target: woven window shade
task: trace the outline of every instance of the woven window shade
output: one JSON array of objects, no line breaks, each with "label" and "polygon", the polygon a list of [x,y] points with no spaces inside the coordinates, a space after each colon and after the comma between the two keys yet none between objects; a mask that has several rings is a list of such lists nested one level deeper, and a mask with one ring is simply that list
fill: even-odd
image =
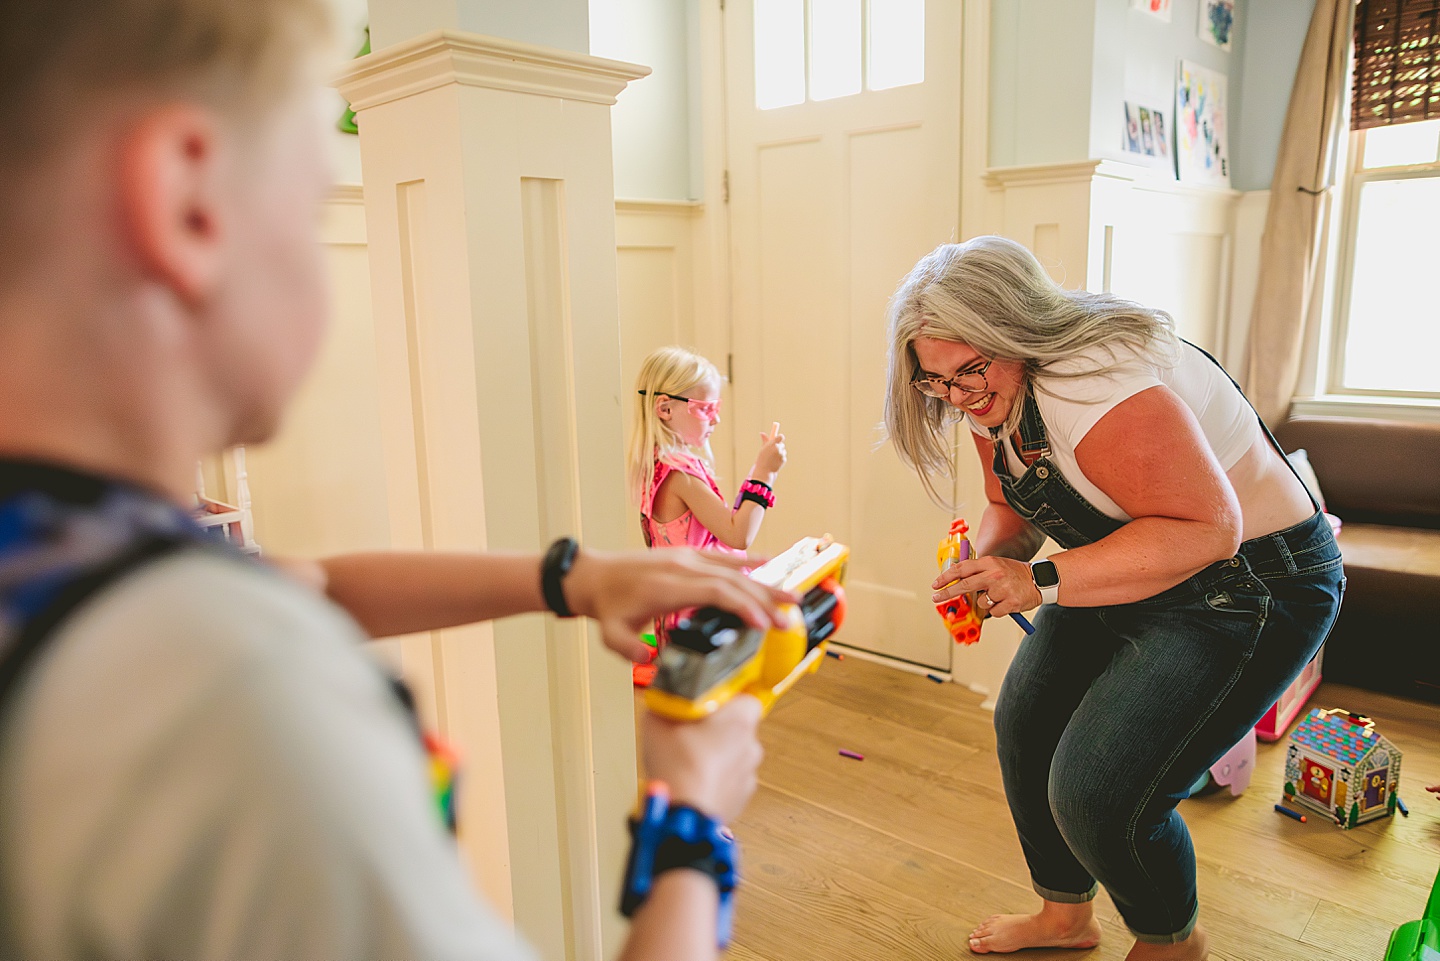
[{"label": "woven window shade", "polygon": [[1440,0],[1357,0],[1355,16],[1355,67],[1351,117],[1352,129],[1414,122],[1440,118]]}]

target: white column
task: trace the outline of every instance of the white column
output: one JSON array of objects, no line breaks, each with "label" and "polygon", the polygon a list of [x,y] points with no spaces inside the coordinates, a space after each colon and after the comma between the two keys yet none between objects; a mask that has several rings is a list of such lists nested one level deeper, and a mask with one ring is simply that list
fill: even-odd
[{"label": "white column", "polygon": [[[392,545],[403,548],[534,550],[567,533],[595,547],[619,547],[634,517],[624,491],[618,319],[609,105],[644,68],[546,47],[439,29],[394,44],[354,63],[338,85],[359,116]],[[627,664],[603,649],[586,624],[536,616],[406,640],[403,660],[428,709],[465,756],[460,812],[463,848],[481,888],[547,959],[598,959],[616,954],[623,927],[615,909],[627,840],[623,825],[636,793],[634,710]]]}]

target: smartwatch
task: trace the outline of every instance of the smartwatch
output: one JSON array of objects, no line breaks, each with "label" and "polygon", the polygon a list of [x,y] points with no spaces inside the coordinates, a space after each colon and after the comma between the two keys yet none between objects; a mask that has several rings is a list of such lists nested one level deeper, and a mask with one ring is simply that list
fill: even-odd
[{"label": "smartwatch", "polygon": [[1030,565],[1033,580],[1041,595],[1042,604],[1058,604],[1059,577],[1058,570],[1053,562],[1047,559],[1033,562]]},{"label": "smartwatch", "polygon": [[575,615],[568,605],[563,589],[562,582],[573,566],[579,549],[579,543],[572,538],[567,537],[556,540],[549,548],[542,561],[541,572],[541,587],[543,596],[547,606],[553,613],[562,618],[571,618]]}]

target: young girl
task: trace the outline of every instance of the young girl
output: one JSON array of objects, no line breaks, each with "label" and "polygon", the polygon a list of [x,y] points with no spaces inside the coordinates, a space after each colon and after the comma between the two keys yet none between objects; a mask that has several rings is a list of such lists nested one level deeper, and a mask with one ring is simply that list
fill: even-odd
[{"label": "young girl", "polygon": [[[729,553],[742,553],[753,543],[763,520],[764,511],[774,504],[773,482],[786,460],[785,442],[777,424],[761,436],[761,448],[733,504],[724,500],[714,475],[709,440],[719,422],[721,377],[712,362],[681,347],[664,347],[645,358],[636,381],[637,399],[628,463],[631,494],[640,507],[642,531],[648,547],[677,546]],[[635,683],[646,687],[654,674],[653,663],[634,666]],[[657,650],[662,645],[676,615],[656,623]]]}]

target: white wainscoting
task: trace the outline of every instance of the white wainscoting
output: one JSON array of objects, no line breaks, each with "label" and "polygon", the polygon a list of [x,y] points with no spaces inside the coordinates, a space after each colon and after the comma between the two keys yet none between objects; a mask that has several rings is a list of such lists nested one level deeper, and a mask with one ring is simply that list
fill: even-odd
[{"label": "white wainscoting", "polygon": [[1182,185],[1143,167],[1111,161],[1088,160],[1083,162],[990,169],[989,229],[1028,245],[1060,284],[1069,287],[1108,291],[1172,313],[1182,336],[1213,352],[1226,353],[1229,330],[1236,219],[1241,196],[1238,191]]}]

